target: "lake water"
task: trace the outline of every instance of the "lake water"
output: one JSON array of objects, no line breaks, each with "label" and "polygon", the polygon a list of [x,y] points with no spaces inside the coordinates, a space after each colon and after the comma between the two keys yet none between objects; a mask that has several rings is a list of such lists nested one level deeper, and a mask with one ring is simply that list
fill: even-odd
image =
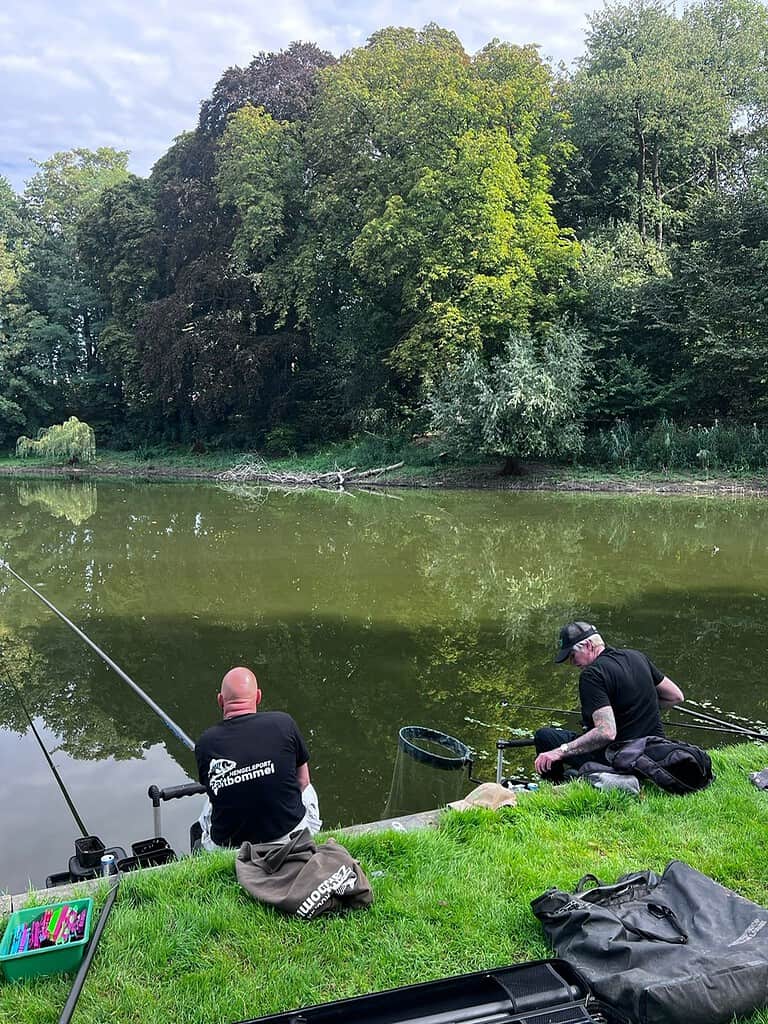
[{"label": "lake water", "polygon": [[[397,754],[398,729],[410,723],[444,731],[477,751],[476,775],[494,778],[496,739],[543,724],[553,716],[518,709],[515,702],[574,708],[577,674],[552,663],[559,626],[573,617],[595,621],[610,644],[640,647],[695,700],[757,722],[768,717],[764,679],[768,634],[768,504],[760,500],[486,492],[288,493],[200,485],[0,479],[0,555],[91,636],[192,738],[217,719],[217,684],[229,666],[253,666],[265,691],[263,707],[285,709],[297,719],[311,750],[311,768],[326,826],[374,820],[393,810],[415,810],[429,802],[434,773]],[[30,593],[3,571],[0,581],[0,887],[15,892],[65,868],[79,830],[28,724],[26,706],[88,831],[122,847],[153,835],[148,785],[170,786],[194,778],[194,758],[124,683]],[[188,851],[188,826],[199,811],[200,797],[163,804],[163,832],[179,853]],[[711,746],[728,737],[682,729],[673,734]],[[508,759],[507,771],[532,770],[528,751]],[[441,784],[467,791],[460,773],[448,773]]]}]

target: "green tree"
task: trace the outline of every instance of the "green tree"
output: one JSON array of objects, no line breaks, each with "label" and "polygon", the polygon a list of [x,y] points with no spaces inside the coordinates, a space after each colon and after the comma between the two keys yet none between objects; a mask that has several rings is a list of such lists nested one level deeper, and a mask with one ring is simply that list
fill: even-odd
[{"label": "green tree", "polygon": [[586,52],[569,86],[566,99],[573,122],[573,137],[578,153],[578,172],[573,180],[579,193],[577,203],[570,199],[570,208],[580,207],[581,216],[607,223],[633,219],[643,240],[649,233],[661,245],[669,221],[674,225],[698,186],[708,178],[713,150],[724,144],[729,137],[731,106],[710,65],[711,54],[706,43],[688,20],[676,17],[663,0],[631,0],[627,3],[613,4],[591,16]]},{"label": "green tree", "polygon": [[576,277],[577,299],[574,308],[586,333],[595,368],[585,395],[584,413],[589,423],[604,425],[616,419],[646,421],[662,414],[683,414],[690,365],[679,344],[658,319],[659,293],[663,293],[671,275],[670,266],[673,250],[643,243],[634,226],[624,223],[613,229],[594,231],[582,244],[582,255]]},{"label": "green tree", "polygon": [[100,359],[99,346],[105,299],[90,279],[78,246],[78,225],[96,203],[101,192],[127,177],[127,153],[101,147],[98,151],[80,149],[54,154],[50,159],[39,164],[22,197],[23,210],[27,233],[27,255],[21,285],[28,305],[37,315],[37,321],[32,330],[34,341],[47,360],[46,374],[51,386],[51,400],[57,419],[74,410],[81,411],[96,422],[115,413]]},{"label": "green tree", "polygon": [[[309,332],[316,352],[327,353],[328,374],[335,376],[350,416],[415,406],[426,383],[471,349],[498,350],[511,327],[526,328],[534,317],[553,317],[577,254],[574,242],[559,230],[552,209],[548,152],[554,120],[550,76],[532,49],[493,43],[472,61],[454,34],[430,24],[422,31],[389,28],[374,34],[366,47],[355,50],[322,73],[322,85],[299,140],[304,152],[302,173],[288,191],[299,220],[289,235],[294,241],[289,267],[282,265],[280,280],[293,282],[295,317]],[[240,164],[256,191],[267,188],[273,201],[280,195],[280,157],[268,150],[285,132],[273,128],[261,135],[259,157]],[[241,222],[254,254],[265,239],[263,194],[259,192],[255,230],[241,211]],[[296,180],[297,153],[291,151],[292,180]],[[255,182],[267,164],[274,172]]]},{"label": "green tree", "polygon": [[0,234],[0,445],[9,446],[23,429],[28,429],[29,425],[36,426],[49,409],[46,397],[47,384],[42,361],[33,339],[41,318],[25,304],[20,284],[23,273],[23,254],[10,248],[7,238]]},{"label": "green tree", "polygon": [[29,426],[35,428],[50,409],[46,399],[47,383],[40,354],[33,337],[43,320],[27,303],[22,287],[29,250],[21,201],[6,180],[0,176],[0,445],[10,446],[18,434]]},{"label": "green tree", "polygon": [[131,175],[125,180],[103,190],[77,223],[77,248],[87,279],[102,298],[103,303],[99,336],[99,361],[113,394],[114,412],[101,432],[113,444],[129,443],[132,437],[146,432],[148,413],[145,400],[141,364],[136,337],[137,326],[147,306],[159,294],[160,232],[150,182]]},{"label": "green tree", "polygon": [[652,313],[672,342],[687,356],[691,369],[686,395],[689,415],[707,420],[719,415],[749,421],[768,415],[768,203],[768,182],[757,181],[736,192],[711,192],[703,196],[693,211],[682,242],[671,261],[671,275],[659,291]]},{"label": "green tree", "polygon": [[[267,115],[298,120],[305,116],[317,87],[318,70],[334,60],[312,44],[293,44],[283,52],[258,55],[247,69],[229,68],[202,106],[198,130],[181,137],[155,166],[150,181],[159,229],[159,293],[139,320],[136,336],[148,404],[165,435],[173,439],[220,438],[235,444],[249,444],[289,414],[298,361],[306,353],[306,338],[294,323],[280,317],[265,291],[264,265],[257,262],[245,272],[239,218],[246,216],[244,203],[238,203],[239,186],[232,175],[221,197],[217,188],[219,142],[230,117],[242,106],[262,107]],[[239,258],[232,259],[237,230]]]},{"label": "green tree", "polygon": [[505,456],[507,471],[517,471],[520,459],[561,457],[581,450],[583,434],[580,416],[581,390],[586,368],[581,332],[560,323],[537,337],[525,332],[511,332],[500,353],[486,362],[480,353],[468,352],[455,371],[443,377],[435,386],[429,401],[433,430],[439,432],[448,448],[460,453]]}]

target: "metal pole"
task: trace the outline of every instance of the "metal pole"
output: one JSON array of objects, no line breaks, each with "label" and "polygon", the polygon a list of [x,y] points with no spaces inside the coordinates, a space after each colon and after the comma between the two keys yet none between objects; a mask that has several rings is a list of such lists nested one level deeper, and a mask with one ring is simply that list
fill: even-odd
[{"label": "metal pole", "polygon": [[108,896],[100,915],[99,920],[75,979],[69,996],[59,1019],[59,1024],[69,1024],[83,986],[101,935],[116,897],[120,879],[119,873],[117,879]]},{"label": "metal pole", "polygon": [[148,706],[156,713],[175,736],[190,750],[194,750],[195,743],[126,673],[81,630],[46,598],[28,582],[11,568],[7,561],[0,559],[0,567],[5,568],[8,572],[37,597],[81,638],[123,681],[127,683]]},{"label": "metal pole", "polygon": [[510,740],[498,740],[496,744],[497,752],[497,760],[496,781],[500,785],[503,777],[503,751],[512,748],[518,748],[535,745],[535,741],[533,736]]}]

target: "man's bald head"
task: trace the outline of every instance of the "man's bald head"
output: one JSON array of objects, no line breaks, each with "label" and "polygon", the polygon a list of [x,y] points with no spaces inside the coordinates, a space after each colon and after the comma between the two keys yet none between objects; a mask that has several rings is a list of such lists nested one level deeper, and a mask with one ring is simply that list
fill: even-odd
[{"label": "man's bald head", "polygon": [[228,671],[223,678],[218,698],[218,702],[225,718],[256,712],[261,699],[261,693],[256,676],[251,670],[245,667],[237,667]]}]

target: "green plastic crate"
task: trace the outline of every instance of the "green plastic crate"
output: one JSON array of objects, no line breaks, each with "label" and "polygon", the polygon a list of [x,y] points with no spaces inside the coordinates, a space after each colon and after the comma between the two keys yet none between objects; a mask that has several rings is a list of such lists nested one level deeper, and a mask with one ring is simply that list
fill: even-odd
[{"label": "green plastic crate", "polygon": [[[10,917],[0,947],[0,964],[7,980],[16,981],[42,975],[72,971],[77,969],[82,959],[90,936],[93,902],[92,898],[84,898],[31,908],[14,912]],[[78,911],[87,910],[83,939],[52,946],[29,950],[11,955],[9,951],[16,928],[21,924],[32,922],[48,909],[54,910],[65,905],[74,907]]]}]

